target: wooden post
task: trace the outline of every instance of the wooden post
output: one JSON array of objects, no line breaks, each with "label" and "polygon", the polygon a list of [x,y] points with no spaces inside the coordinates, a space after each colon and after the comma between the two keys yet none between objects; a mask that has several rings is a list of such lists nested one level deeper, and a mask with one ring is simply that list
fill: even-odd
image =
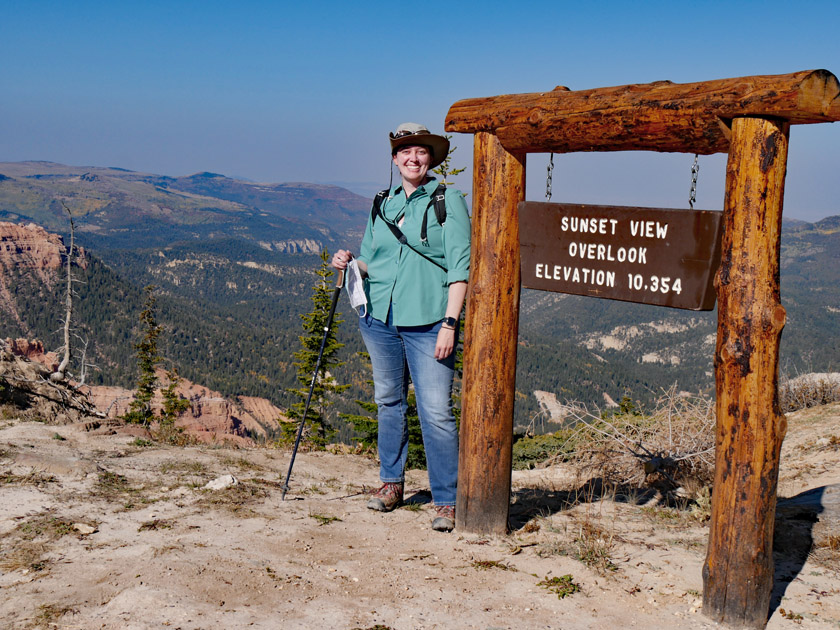
[{"label": "wooden post", "polygon": [[766,118],[735,118],[732,124],[731,143],[727,171],[722,260],[716,279],[719,312],[715,364],[717,402],[716,463],[709,545],[703,570],[704,588],[703,614],[714,620],[737,628],[765,628],[774,576],[772,548],[780,449],[787,423],[779,408],[777,385],[779,343],[786,313],[780,302],[779,285],[780,238],[789,123]]},{"label": "wooden post", "polygon": [[471,265],[465,327],[464,366],[456,522],[460,531],[501,534],[506,533],[510,502],[513,414],[519,313],[520,274],[518,204],[525,197],[525,156],[508,154],[493,133],[482,132],[475,134]]}]

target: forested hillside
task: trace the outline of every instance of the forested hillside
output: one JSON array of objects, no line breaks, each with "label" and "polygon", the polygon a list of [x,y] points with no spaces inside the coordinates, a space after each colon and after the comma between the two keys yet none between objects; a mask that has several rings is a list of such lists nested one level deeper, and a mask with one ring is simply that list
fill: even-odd
[{"label": "forested hillside", "polygon": [[[357,246],[369,203],[339,189],[304,185],[254,185],[207,173],[185,178],[169,178],[104,169],[81,169],[28,163],[0,169],[8,172],[0,183],[0,217],[15,217],[15,223],[44,220],[67,238],[67,215],[58,198],[74,211],[85,209],[77,224],[77,240],[89,249],[87,270],[77,269],[75,326],[92,343],[90,355],[98,368],[88,378],[94,382],[130,386],[134,377],[133,346],[144,285],[158,286],[160,321],[165,328],[161,349],[186,378],[232,396],[244,394],[264,397],[285,408],[291,401],[285,390],[294,384],[293,356],[302,330],[300,314],[308,312],[320,247],[334,248],[341,227],[341,244]],[[523,426],[539,409],[533,390],[552,392],[559,399],[602,405],[626,395],[645,403],[675,382],[682,391],[713,391],[712,357],[716,330],[716,315],[526,290],[522,294],[517,373],[516,423]],[[785,222],[782,240],[782,301],[788,313],[781,349],[781,371],[791,376],[801,372],[837,370],[840,353],[840,216],[813,223]],[[16,317],[2,317],[0,336],[40,337],[52,349],[59,345],[63,295],[57,282],[47,287],[39,276],[22,269],[6,269]],[[356,353],[362,348],[353,313],[343,296],[339,306],[345,320],[338,328],[339,340],[347,344],[339,353],[348,363],[333,370],[337,380],[353,384],[336,410],[356,411],[355,398],[370,397],[367,369]],[[298,233],[302,229],[317,247],[302,253],[290,245]],[[180,205],[161,206],[159,196],[176,199]],[[269,241],[260,226],[263,220],[272,222]]]},{"label": "forested hillside", "polygon": [[359,238],[370,201],[339,187],[304,183],[262,184],[242,181],[212,173],[200,173],[183,177],[169,177],[114,168],[76,167],[47,162],[0,163],[0,220],[34,222],[54,232],[66,233],[68,222],[66,207],[74,214],[80,243],[93,249],[165,246],[176,241],[197,242],[233,236],[254,243],[267,250],[287,253],[304,252],[315,253],[339,239]]}]

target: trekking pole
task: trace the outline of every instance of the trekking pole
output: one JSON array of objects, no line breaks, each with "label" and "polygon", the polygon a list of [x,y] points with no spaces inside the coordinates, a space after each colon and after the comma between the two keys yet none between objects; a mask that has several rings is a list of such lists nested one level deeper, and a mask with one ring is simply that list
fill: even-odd
[{"label": "trekking pole", "polygon": [[289,487],[289,481],[292,470],[303,431],[311,400],[316,383],[318,372],[333,320],[340,292],[343,287],[345,271],[339,269],[337,282],[333,293],[332,300],[328,316],[324,328],[324,334],[316,362],[311,384],[306,401],[303,415],[299,425],[288,471],[284,482],[281,499],[283,502]]}]

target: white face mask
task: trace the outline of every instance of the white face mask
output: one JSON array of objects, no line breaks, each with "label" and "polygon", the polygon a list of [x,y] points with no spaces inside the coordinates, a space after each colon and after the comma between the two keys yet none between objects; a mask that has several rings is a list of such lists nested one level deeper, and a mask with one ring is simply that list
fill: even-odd
[{"label": "white face mask", "polygon": [[[351,305],[360,317],[364,317],[366,313],[367,299],[364,290],[363,280],[356,260],[352,259],[348,264],[345,273],[345,285],[350,301]],[[359,307],[364,307],[361,313]]]}]

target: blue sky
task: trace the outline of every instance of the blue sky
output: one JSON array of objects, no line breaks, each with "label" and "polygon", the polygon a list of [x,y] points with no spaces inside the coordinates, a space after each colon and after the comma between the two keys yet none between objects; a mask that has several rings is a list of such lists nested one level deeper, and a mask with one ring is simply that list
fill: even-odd
[{"label": "blue sky", "polygon": [[[5,0],[0,21],[0,161],[47,160],[75,165],[112,166],[170,175],[210,171],[261,181],[341,182],[359,192],[373,191],[387,184],[389,164],[387,133],[403,121],[419,121],[440,132],[449,105],[462,98],[548,90],[559,84],[580,89],[668,79],[679,83],[758,74],[780,74],[822,67],[840,75],[840,2],[611,2],[513,2],[384,3],[215,1],[59,2]],[[554,183],[554,201],[684,207],[687,203],[692,156],[679,154],[622,153],[557,155]],[[813,220],[840,213],[835,187],[840,159],[840,123],[792,127],[785,216]],[[722,207],[725,156],[701,157],[698,207]],[[544,193],[546,155],[529,156],[528,197],[539,200]],[[472,136],[456,136],[456,165],[471,165]],[[458,183],[469,189],[468,173]]]}]

